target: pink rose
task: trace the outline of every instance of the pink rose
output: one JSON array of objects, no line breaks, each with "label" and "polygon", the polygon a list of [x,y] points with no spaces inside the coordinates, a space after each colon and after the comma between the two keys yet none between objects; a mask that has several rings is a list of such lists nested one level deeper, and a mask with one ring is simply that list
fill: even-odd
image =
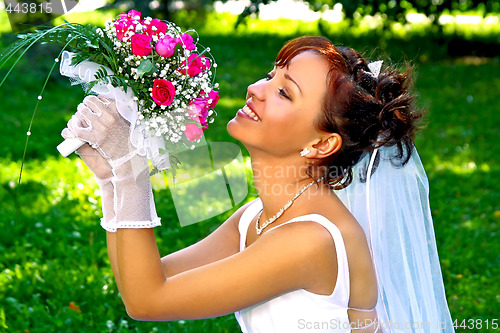
[{"label": "pink rose", "polygon": [[150,54],[153,47],[151,45],[152,38],[150,36],[143,34],[134,34],[131,38],[131,42],[132,52],[134,55],[141,56],[146,56]]},{"label": "pink rose", "polygon": [[[178,71],[185,75],[188,74],[191,78],[206,70],[210,67],[210,63],[208,59],[205,58],[205,56],[199,56],[195,53],[193,53],[188,57],[187,61],[182,62],[180,68],[179,66]],[[187,70],[186,68],[187,65]]]},{"label": "pink rose", "polygon": [[131,10],[127,13],[121,13],[119,18],[116,20],[115,25],[117,36],[118,39],[122,41],[128,35],[134,34],[136,27],[140,20],[141,13],[135,10]]},{"label": "pink rose", "polygon": [[126,37],[127,32],[130,32],[135,33],[135,28],[136,26],[131,19],[130,20],[127,16],[123,16],[116,20],[115,25],[117,37],[120,41],[123,41],[124,37]]},{"label": "pink rose", "polygon": [[[127,16],[133,20],[135,20],[139,21],[141,18],[141,12],[134,10],[130,10],[127,14]],[[124,14],[123,12],[122,14]]]},{"label": "pink rose", "polygon": [[181,43],[187,50],[194,50],[196,47],[194,43],[193,42],[193,37],[186,33],[184,33],[180,35]]},{"label": "pink rose", "polygon": [[159,40],[156,44],[155,49],[157,53],[161,56],[166,58],[170,57],[174,54],[177,43],[178,44],[179,40],[168,35],[165,36],[165,37]]},{"label": "pink rose", "polygon": [[202,56],[200,62],[201,60],[202,65],[201,66],[202,70],[205,71],[209,69],[211,65],[210,60],[204,56]]},{"label": "pink rose", "polygon": [[217,91],[213,90],[211,90],[211,92],[207,94],[204,90],[201,90],[199,94],[199,96],[203,96],[209,103],[209,107],[213,109],[215,107],[219,100],[219,94]]},{"label": "pink rose", "polygon": [[208,126],[206,119],[208,117],[208,113],[209,107],[208,100],[205,98],[196,98],[191,101],[190,102],[187,110],[188,112],[189,117],[195,121],[201,124],[203,129],[206,129]]},{"label": "pink rose", "polygon": [[153,82],[152,98],[156,104],[167,106],[171,104],[175,96],[175,88],[171,82],[167,80],[163,79],[155,79],[154,84]]},{"label": "pink rose", "polygon": [[164,22],[158,19],[153,19],[148,23],[150,24],[143,23],[146,29],[145,28],[145,33],[149,35],[150,36],[159,35],[157,34],[163,33],[163,34],[167,31],[168,25]]},{"label": "pink rose", "polygon": [[127,13],[123,13],[125,12],[120,13],[120,18],[129,18],[130,20],[134,20],[139,21],[141,17],[141,12],[135,10],[131,10]]},{"label": "pink rose", "polygon": [[186,128],[184,131],[184,133],[189,141],[192,142],[194,142],[198,140],[202,137],[203,133],[203,130],[193,123],[188,123],[187,125],[186,123]]},{"label": "pink rose", "polygon": [[219,100],[219,93],[217,91],[213,90],[208,94],[208,100],[211,100],[210,107],[211,108],[215,108],[215,107]]}]

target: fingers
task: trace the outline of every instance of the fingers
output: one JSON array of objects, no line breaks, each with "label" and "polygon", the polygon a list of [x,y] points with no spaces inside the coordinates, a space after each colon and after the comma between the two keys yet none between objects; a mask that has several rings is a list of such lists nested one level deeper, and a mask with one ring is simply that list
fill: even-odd
[{"label": "fingers", "polygon": [[78,125],[78,121],[74,115],[67,123],[67,127],[70,132],[74,134],[74,137],[78,138],[84,141],[88,142],[88,139],[85,139],[89,131],[88,128],[83,128]]},{"label": "fingers", "polygon": [[[66,138],[76,137],[88,143],[94,148],[98,148],[104,142],[113,142],[122,137],[128,138],[130,128],[130,124],[119,114],[116,108],[116,104],[114,100],[105,98],[101,96],[87,96],[79,106],[78,104],[77,111],[68,122],[67,127],[61,134]],[[114,141],[109,138],[114,137]]]},{"label": "fingers", "polygon": [[81,157],[88,156],[96,156],[101,157],[100,153],[95,149],[92,147],[87,143],[84,144],[84,145],[79,148],[75,153]]},{"label": "fingers", "polygon": [[[67,135],[71,135],[72,134],[83,141],[90,143],[92,145],[96,145],[99,143],[97,141],[100,135],[98,129],[102,128],[98,117],[88,108],[85,105],[81,104],[78,106],[78,110],[71,118],[67,124],[68,131],[62,131]],[[71,134],[67,133],[70,132]]]},{"label": "fingers", "polygon": [[90,122],[82,117],[76,114],[71,117],[72,118],[68,121],[67,126],[68,128],[76,137],[81,138],[81,133],[84,132],[89,132],[92,130],[92,126]]},{"label": "fingers", "polygon": [[100,101],[96,96],[87,96],[79,106],[82,105],[88,108],[95,116],[99,117],[102,115],[105,105],[102,103]]},{"label": "fingers", "polygon": [[109,123],[120,116],[116,108],[116,105],[114,101],[100,96],[88,96],[84,99],[82,104],[86,106],[93,115],[87,114],[85,115],[92,121],[94,121],[93,117],[102,118],[99,120],[103,123]]},{"label": "fingers", "polygon": [[113,104],[111,100],[106,98],[101,95],[98,95],[97,97],[103,104],[104,105],[108,106],[108,107],[112,104]]},{"label": "fingers", "polygon": [[101,123],[102,120],[100,119],[102,114],[100,111],[96,112],[83,103],[80,103],[77,108],[77,112],[75,113],[74,117],[76,117],[80,123],[78,124],[83,128],[92,126],[92,124],[96,124]]},{"label": "fingers", "polygon": [[69,128],[65,128],[61,133],[61,136],[65,139],[77,138],[76,137],[76,136]]}]

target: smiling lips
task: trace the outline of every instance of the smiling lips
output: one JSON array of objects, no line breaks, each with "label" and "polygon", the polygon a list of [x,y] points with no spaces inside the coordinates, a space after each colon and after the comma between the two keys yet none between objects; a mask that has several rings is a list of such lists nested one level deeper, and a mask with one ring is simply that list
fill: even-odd
[{"label": "smiling lips", "polygon": [[260,120],[260,118],[246,105],[240,110],[254,120],[259,122]]}]

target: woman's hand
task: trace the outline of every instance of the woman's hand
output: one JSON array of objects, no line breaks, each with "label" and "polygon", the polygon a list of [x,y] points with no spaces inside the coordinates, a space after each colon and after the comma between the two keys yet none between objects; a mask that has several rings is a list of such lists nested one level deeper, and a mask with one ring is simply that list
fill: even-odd
[{"label": "woman's hand", "polygon": [[[106,230],[112,232],[116,232],[116,227],[114,207],[114,187],[111,181],[114,175],[109,161],[98,151],[91,146],[92,142],[88,141],[76,151],[87,166],[93,173],[94,177],[100,188],[102,205],[103,217],[101,221],[101,226]],[[76,114],[72,117],[68,123],[68,127],[63,130],[61,134],[64,139],[79,137],[81,139],[83,138],[79,135],[83,132],[90,132],[94,128],[92,123],[83,114],[91,113],[97,116],[103,114],[99,108],[97,100],[102,101],[105,103],[110,103],[110,101],[102,99],[92,96],[92,98],[88,97],[78,106]],[[100,134],[94,134],[97,136]]]},{"label": "woman's hand", "polygon": [[[99,117],[103,114],[99,107],[100,101],[107,103],[111,102],[94,96],[89,96],[84,99],[82,103],[78,105],[77,111],[68,122],[68,127],[63,130],[61,134],[63,138],[67,139],[76,137],[88,143],[79,148],[76,152],[82,159],[90,170],[91,170],[98,181],[101,180],[111,179],[113,175],[111,165],[104,156],[94,148],[96,140],[98,137],[105,134],[93,133],[89,135],[92,132],[97,131],[99,127],[96,128],[95,119],[93,124],[85,114],[91,114]],[[92,136],[92,140],[88,139]]]},{"label": "woman's hand", "polygon": [[133,152],[134,147],[129,144],[130,123],[121,116],[118,111],[114,100],[95,96],[87,96],[79,106],[75,114],[68,123],[68,129],[78,138],[87,143],[101,153],[101,155],[111,163]]},{"label": "woman's hand", "polygon": [[[94,175],[97,181],[102,180],[111,180],[113,175],[111,166],[107,160],[95,149],[91,147],[87,142],[83,146],[78,149],[75,153],[80,156],[80,157]],[[62,133],[62,137],[66,139],[75,137],[73,133],[67,128],[65,128]]]}]

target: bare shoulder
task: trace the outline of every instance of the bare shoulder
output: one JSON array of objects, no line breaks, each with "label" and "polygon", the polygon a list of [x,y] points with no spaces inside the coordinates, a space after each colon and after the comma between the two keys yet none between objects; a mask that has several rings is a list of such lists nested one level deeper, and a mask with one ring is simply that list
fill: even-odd
[{"label": "bare shoulder", "polygon": [[306,249],[315,250],[327,247],[331,247],[333,244],[333,240],[329,231],[323,226],[313,220],[306,220],[302,221],[298,221],[282,225],[264,234],[265,236],[280,239],[280,241],[291,244],[294,247],[300,247],[302,251]]},{"label": "bare shoulder", "polygon": [[365,233],[362,227],[350,212],[338,198],[334,197],[329,199],[319,206],[324,207],[319,213],[325,217],[334,225],[339,229],[346,247],[355,248],[359,247],[366,248],[367,243]]},{"label": "bare shoulder", "polygon": [[282,280],[295,280],[295,286],[314,293],[326,295],[330,294],[333,290],[334,284],[331,282],[336,280],[337,266],[337,259],[334,241],[329,231],[322,225],[312,220],[305,220],[284,224],[265,233],[247,249],[258,248],[263,253],[272,253],[278,257],[273,261],[275,265],[287,267],[293,267],[293,274],[285,276],[281,275]]},{"label": "bare shoulder", "polygon": [[254,203],[258,198],[255,199],[245,204],[236,210],[225,222],[225,223],[230,224],[237,230],[238,230],[239,220],[240,222],[241,217],[248,207]]},{"label": "bare shoulder", "polygon": [[340,231],[344,240],[345,245],[355,248],[360,247],[364,248],[367,243],[366,235],[364,230],[358,222],[353,216],[349,214],[349,215],[337,220],[333,220],[332,223],[334,223]]}]

